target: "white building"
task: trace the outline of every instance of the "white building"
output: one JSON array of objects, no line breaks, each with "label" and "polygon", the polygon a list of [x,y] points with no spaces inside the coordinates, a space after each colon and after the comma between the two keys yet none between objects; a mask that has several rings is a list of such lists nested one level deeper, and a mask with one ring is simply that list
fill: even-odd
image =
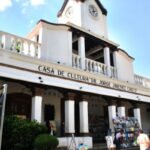
[{"label": "white building", "polygon": [[35,27],[32,32],[28,34],[26,39],[6,32],[0,31],[0,84],[8,83],[8,93],[7,98],[6,113],[13,113],[43,123],[47,120],[54,120],[57,127],[57,135],[60,141],[60,145],[67,145],[70,139],[66,137],[74,132],[77,143],[83,142],[91,147],[96,142],[102,143],[109,127],[113,129],[112,120],[116,115],[117,112],[119,116],[133,116],[137,118],[142,128],[149,132],[150,128],[150,79],[134,74],[133,62],[134,58],[130,56],[123,50],[119,48],[119,45],[109,39],[107,29],[107,11],[103,6],[99,0],[65,0],[58,14],[59,23],[55,24],[44,20],[40,20]]}]

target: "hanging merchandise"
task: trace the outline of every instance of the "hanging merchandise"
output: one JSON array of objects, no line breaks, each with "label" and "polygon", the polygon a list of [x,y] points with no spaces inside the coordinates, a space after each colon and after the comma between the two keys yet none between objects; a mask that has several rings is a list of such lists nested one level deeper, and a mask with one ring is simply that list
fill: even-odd
[{"label": "hanging merchandise", "polygon": [[126,148],[130,147],[137,146],[136,140],[137,140],[138,133],[139,129],[140,128],[139,123],[137,119],[133,117],[117,117],[111,121],[113,121],[115,135],[122,130],[124,131],[124,134],[123,139],[121,144],[121,148]]}]

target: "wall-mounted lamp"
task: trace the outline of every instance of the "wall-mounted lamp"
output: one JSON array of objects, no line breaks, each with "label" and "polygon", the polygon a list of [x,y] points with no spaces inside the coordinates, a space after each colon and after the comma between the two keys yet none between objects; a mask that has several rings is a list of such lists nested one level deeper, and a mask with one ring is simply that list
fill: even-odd
[{"label": "wall-mounted lamp", "polygon": [[141,100],[139,96],[135,97],[138,99],[139,102]]},{"label": "wall-mounted lamp", "polygon": [[82,89],[84,87],[79,87],[79,89]]},{"label": "wall-mounted lamp", "polygon": [[121,96],[122,95],[118,95],[119,99]]},{"label": "wall-mounted lamp", "polygon": [[59,60],[57,63],[58,64],[60,64]]},{"label": "wall-mounted lamp", "polygon": [[43,82],[43,81],[42,77],[38,77],[38,79],[39,79],[42,84]]}]

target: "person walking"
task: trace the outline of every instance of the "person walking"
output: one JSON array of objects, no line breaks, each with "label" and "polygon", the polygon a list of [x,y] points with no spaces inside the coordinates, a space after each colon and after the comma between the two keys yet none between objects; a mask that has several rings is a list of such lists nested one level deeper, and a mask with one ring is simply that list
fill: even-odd
[{"label": "person walking", "polygon": [[140,129],[139,132],[139,134],[137,138],[137,143],[140,147],[140,150],[150,150],[150,142],[149,138],[147,134],[143,133],[143,130]]}]

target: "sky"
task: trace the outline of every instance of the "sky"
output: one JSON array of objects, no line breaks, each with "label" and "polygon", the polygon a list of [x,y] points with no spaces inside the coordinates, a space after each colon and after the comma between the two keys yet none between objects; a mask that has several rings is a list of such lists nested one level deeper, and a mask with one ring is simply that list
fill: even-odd
[{"label": "sky", "polygon": [[[120,47],[124,50],[130,55],[135,58],[133,65],[134,65],[134,72],[139,75],[150,78],[150,20],[150,0],[100,0],[108,12],[107,19],[107,24],[109,35],[109,39],[120,45]],[[21,36],[27,35],[41,18],[51,22],[57,23],[57,13],[61,7],[63,0],[0,0],[0,31],[4,31]]]}]

